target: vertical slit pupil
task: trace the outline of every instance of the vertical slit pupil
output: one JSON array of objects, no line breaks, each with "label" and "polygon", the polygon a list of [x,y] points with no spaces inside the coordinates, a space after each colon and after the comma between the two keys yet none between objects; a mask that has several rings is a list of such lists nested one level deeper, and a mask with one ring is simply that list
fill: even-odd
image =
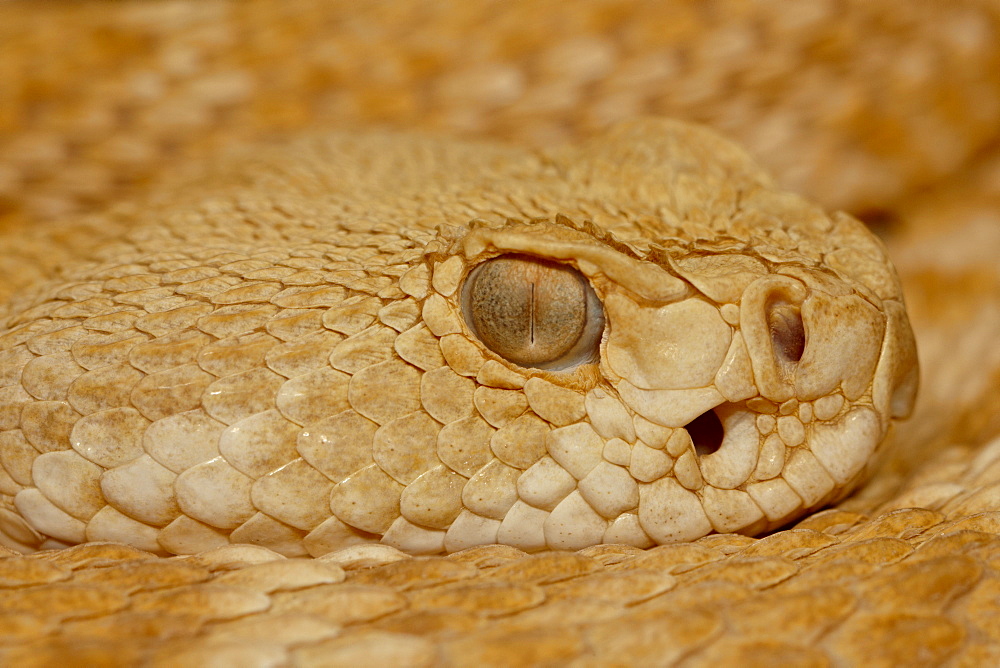
[{"label": "vertical slit pupil", "polygon": [[530,293],[529,316],[530,320],[529,329],[529,340],[532,345],[535,341],[535,321],[536,317],[535,308],[535,289],[536,285],[533,281],[530,286]]}]

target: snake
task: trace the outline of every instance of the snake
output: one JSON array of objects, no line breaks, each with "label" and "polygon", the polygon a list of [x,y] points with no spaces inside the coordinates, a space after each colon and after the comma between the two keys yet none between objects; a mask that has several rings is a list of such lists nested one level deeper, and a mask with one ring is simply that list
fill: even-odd
[{"label": "snake", "polygon": [[136,221],[108,261],[64,271],[56,284],[14,301],[2,343],[10,414],[19,415],[0,447],[14,498],[6,500],[4,535],[35,547],[114,539],[148,550],[186,554],[231,541],[265,545],[289,556],[320,555],[358,540],[377,539],[407,552],[439,553],[499,542],[532,551],[618,542],[642,547],[734,531],[763,532],[843,495],[863,476],[893,418],[909,415],[916,387],[915,347],[896,278],[876,238],[852,218],[827,216],[803,201],[776,190],[743,153],[702,129],[653,121],[625,125],[581,147],[543,154],[387,136],[334,137],[295,150],[295,165],[246,160],[234,186],[187,188],[190,204],[151,211],[149,221]]},{"label": "snake", "polygon": [[[946,131],[921,114],[908,118],[952,152],[920,157],[914,134],[893,135],[903,159],[863,144],[864,132],[833,145],[821,133],[850,109],[851,76],[808,150],[828,149],[841,162],[835,189],[823,171],[795,172],[768,134],[745,134],[740,117],[704,117],[695,85],[669,109],[686,121],[641,114],[560,138],[544,117],[533,139],[510,137],[503,102],[481,99],[486,138],[445,136],[436,131],[468,113],[462,87],[502,100],[524,82],[488,55],[476,78],[447,63],[460,85],[429,87],[430,109],[455,113],[415,120],[408,109],[362,115],[367,124],[397,117],[400,126],[329,131],[312,119],[288,137],[229,147],[222,156],[154,156],[165,164],[152,187],[122,194],[126,173],[93,211],[79,211],[80,199],[23,198],[8,217],[0,318],[0,545],[22,555],[10,564],[58,563],[91,547],[127,558],[181,556],[186,568],[212,566],[211,555],[237,555],[220,572],[309,556],[347,570],[400,563],[427,564],[413,576],[433,582],[435,564],[467,564],[465,554],[511,562],[562,554],[635,556],[679,549],[758,545],[750,536],[805,536],[776,530],[843,499],[890,466],[917,398],[917,350],[899,279],[884,242],[841,206],[863,217],[941,178],[991,142],[990,105],[998,96],[981,85],[935,81],[910,60],[898,77],[939,94],[924,110],[949,115],[962,94],[982,102]],[[996,57],[980,44],[995,26],[989,3],[961,3],[950,24],[919,20],[900,31],[928,49],[983,64]],[[599,101],[612,47],[594,30],[529,63],[543,72],[537,88],[573,78]],[[728,71],[710,59],[732,57],[743,40],[788,31],[778,12],[757,8],[755,33],[723,20],[722,38],[683,51],[679,60],[701,73],[745,74],[738,56]],[[116,10],[121,25],[197,21],[153,2]],[[213,108],[245,100],[239,77],[229,76],[201,90]],[[674,3],[676,24],[712,35],[716,19],[693,3]],[[269,21],[265,2],[222,5],[233,22]],[[747,140],[779,178],[730,140],[694,121],[709,122]],[[460,33],[480,15],[433,19]],[[821,32],[817,53],[856,35]],[[47,18],[76,20],[91,9],[55,8]],[[658,11],[646,8],[623,21],[631,31]],[[634,56],[650,71],[665,65],[650,53]],[[156,88],[155,76],[133,80],[133,92]],[[375,8],[374,25],[404,27]],[[856,21],[872,20],[860,3],[849,3]],[[328,582],[345,574],[331,565],[316,583]],[[890,97],[882,126],[898,120]],[[366,79],[347,91],[366,100]],[[596,3],[578,16],[605,17]],[[424,64],[406,42],[396,49]],[[181,55],[172,67],[198,70]]]}]

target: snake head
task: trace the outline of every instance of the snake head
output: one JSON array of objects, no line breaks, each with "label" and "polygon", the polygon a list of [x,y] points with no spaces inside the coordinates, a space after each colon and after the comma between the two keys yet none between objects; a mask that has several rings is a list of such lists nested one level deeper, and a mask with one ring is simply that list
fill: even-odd
[{"label": "snake head", "polygon": [[389,134],[331,136],[244,156],[107,221],[115,244],[96,244],[89,257],[10,300],[0,325],[0,541],[24,551],[108,539],[166,553],[192,553],[230,542],[262,544],[290,556],[319,555],[352,543],[379,541],[413,553],[435,553],[500,542],[530,551],[616,543],[647,546],[720,532],[765,532],[847,493],[869,472],[895,419],[909,413],[916,388],[915,349],[896,276],[879,241],[850,216],[827,213],[777,188],[742,151],[705,129],[663,120],[623,125],[589,143],[546,152]]},{"label": "snake head", "polygon": [[[620,238],[605,229],[559,216],[551,220],[476,225],[450,248],[467,269],[458,299],[467,334],[491,361],[522,377],[531,415],[514,421],[541,425],[533,432],[522,430],[519,444],[539,455],[516,480],[517,499],[499,526],[499,540],[528,549],[572,549],[602,542],[623,542],[639,546],[694,539],[712,532],[761,533],[847,495],[871,472],[894,419],[910,414],[918,385],[915,346],[895,275],[880,243],[859,222],[841,213],[828,218],[803,201],[765,190],[745,194],[738,213],[712,235],[682,225],[655,239]],[[766,213],[778,209],[784,219]]]}]

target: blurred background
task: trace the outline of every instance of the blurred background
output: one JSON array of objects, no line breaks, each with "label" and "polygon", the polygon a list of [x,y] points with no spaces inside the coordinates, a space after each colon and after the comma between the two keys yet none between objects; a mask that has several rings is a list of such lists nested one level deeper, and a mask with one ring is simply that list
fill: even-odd
[{"label": "blurred background", "polygon": [[43,217],[84,210],[152,177],[172,161],[210,154],[224,145],[311,127],[388,126],[490,136],[538,145],[570,140],[640,114],[660,114],[704,122],[743,143],[788,186],[832,206],[880,218],[898,199],[953,172],[1000,136],[1000,9],[996,3],[736,0],[628,2],[622,0],[469,2],[461,0],[368,2],[318,0],[55,2],[17,0],[0,4],[0,214],[22,211]]},{"label": "blurred background", "polygon": [[910,456],[928,457],[946,446],[970,449],[1000,431],[1000,84],[1000,1],[732,0],[629,2],[622,0],[461,1],[181,0],[48,2],[11,0],[0,3],[0,224],[7,255],[0,254],[0,287],[11,289],[38,277],[11,259],[24,235],[62,229],[36,267],[52,266],[71,254],[75,237],[101,234],[100,224],[68,226],[67,221],[136,196],[159,179],[242,142],[278,139],[302,131],[380,126],[543,145],[573,140],[637,115],[666,115],[705,123],[742,143],[787,187],[867,221],[887,241],[903,278],[923,362],[923,391],[918,416],[900,432]]}]

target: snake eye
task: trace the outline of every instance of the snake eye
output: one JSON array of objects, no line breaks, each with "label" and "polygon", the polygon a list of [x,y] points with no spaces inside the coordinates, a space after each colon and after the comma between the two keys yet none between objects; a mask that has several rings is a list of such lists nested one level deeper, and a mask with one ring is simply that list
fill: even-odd
[{"label": "snake eye", "polygon": [[462,302],[465,319],[470,328],[486,347],[507,360],[521,366],[550,369],[564,369],[596,360],[604,322],[603,310],[595,293],[581,273],[569,266],[529,256],[512,254],[500,256],[480,264],[468,276],[463,287]]}]

